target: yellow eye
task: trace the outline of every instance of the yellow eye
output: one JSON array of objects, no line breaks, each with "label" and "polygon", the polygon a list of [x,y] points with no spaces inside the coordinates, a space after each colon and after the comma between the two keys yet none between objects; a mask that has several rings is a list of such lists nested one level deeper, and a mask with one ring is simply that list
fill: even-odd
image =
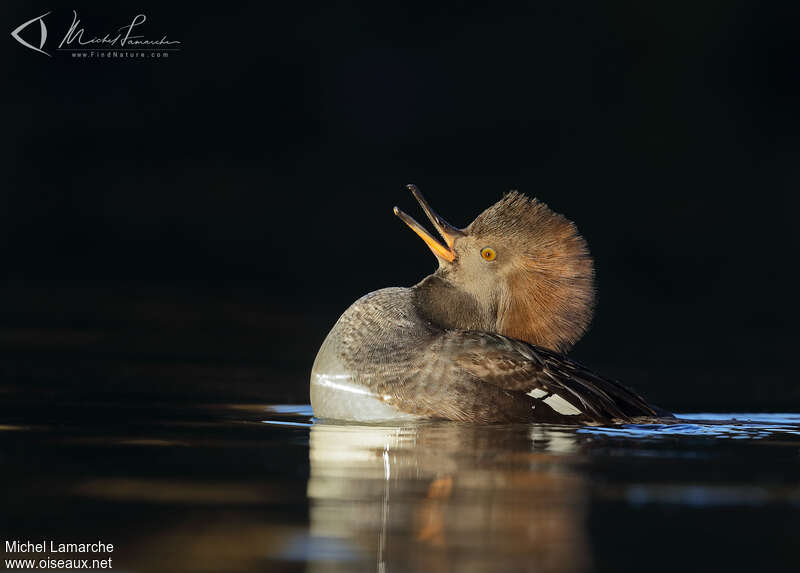
[{"label": "yellow eye", "polygon": [[493,261],[496,257],[496,253],[493,248],[487,247],[486,247],[481,250],[481,254],[482,258],[488,261]]}]

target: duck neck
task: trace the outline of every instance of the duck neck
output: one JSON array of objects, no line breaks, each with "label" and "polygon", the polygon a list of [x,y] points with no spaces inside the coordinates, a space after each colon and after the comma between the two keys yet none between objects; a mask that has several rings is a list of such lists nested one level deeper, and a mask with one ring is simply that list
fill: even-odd
[{"label": "duck neck", "polygon": [[450,282],[443,276],[438,273],[430,275],[411,288],[413,294],[415,306],[424,319],[443,329],[477,330],[490,332],[496,329],[495,318],[480,305],[476,297]]}]

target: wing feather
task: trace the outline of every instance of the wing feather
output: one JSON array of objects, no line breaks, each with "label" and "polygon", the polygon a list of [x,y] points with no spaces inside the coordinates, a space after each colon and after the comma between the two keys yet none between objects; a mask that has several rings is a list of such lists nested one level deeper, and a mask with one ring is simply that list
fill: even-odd
[{"label": "wing feather", "polygon": [[440,360],[450,360],[465,372],[478,378],[485,383],[505,389],[542,396],[537,400],[544,401],[554,395],[564,400],[587,417],[597,421],[663,416],[665,412],[651,406],[637,394],[616,381],[601,376],[560,354],[500,335],[478,332],[448,331],[443,334],[444,338]]},{"label": "wing feather", "polygon": [[436,334],[425,342],[421,352],[398,349],[387,363],[387,353],[363,358],[359,363],[359,381],[392,405],[404,411],[427,417],[476,422],[503,422],[534,421],[567,423],[606,422],[644,417],[660,417],[671,416],[666,412],[651,406],[638,395],[618,382],[602,377],[560,354],[497,334],[472,331],[448,330]]}]

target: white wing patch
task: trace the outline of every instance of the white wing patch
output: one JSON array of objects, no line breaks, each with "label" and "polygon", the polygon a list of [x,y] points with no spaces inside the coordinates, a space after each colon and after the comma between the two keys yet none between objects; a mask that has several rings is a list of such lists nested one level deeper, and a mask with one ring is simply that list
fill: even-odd
[{"label": "white wing patch", "polygon": [[537,388],[535,388],[530,391],[526,394],[534,398],[540,398],[548,394],[548,392],[544,390]]},{"label": "white wing patch", "polygon": [[567,401],[556,394],[551,395],[543,401],[549,405],[549,406],[562,415],[576,415],[582,412]]},{"label": "white wing patch", "polygon": [[550,394],[545,390],[538,388],[534,388],[526,394],[536,399],[541,399],[546,396],[543,401],[549,405],[555,411],[563,415],[578,415],[582,412],[566,400],[556,394]]}]

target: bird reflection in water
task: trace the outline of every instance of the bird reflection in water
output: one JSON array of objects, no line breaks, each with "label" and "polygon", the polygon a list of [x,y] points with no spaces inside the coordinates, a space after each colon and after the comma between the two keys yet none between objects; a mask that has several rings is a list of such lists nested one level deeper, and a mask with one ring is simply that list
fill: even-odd
[{"label": "bird reflection in water", "polygon": [[[351,560],[337,560],[335,570],[363,570],[367,560],[377,559],[377,571],[584,571],[588,566],[588,544],[585,530],[586,483],[574,466],[580,463],[574,430],[566,427],[518,425],[498,426],[473,426],[449,423],[429,423],[410,426],[364,426],[317,423],[310,430],[310,476],[308,487],[312,539],[325,546],[339,546],[338,555],[351,555]],[[307,572],[329,571],[334,564],[321,553],[312,557]]]}]

